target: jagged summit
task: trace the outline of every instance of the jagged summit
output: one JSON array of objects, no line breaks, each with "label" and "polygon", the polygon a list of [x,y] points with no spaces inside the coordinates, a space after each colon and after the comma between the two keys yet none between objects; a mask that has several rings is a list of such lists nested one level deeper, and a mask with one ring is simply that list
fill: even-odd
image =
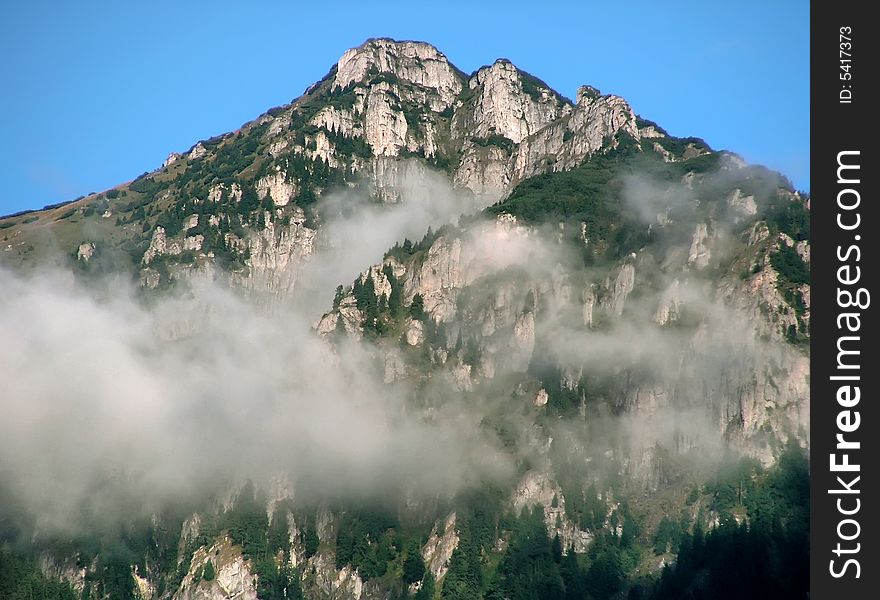
[{"label": "jagged summit", "polygon": [[[310,221],[311,204],[328,189],[357,181],[368,183],[375,197],[391,202],[399,197],[402,182],[421,169],[430,168],[444,172],[458,189],[474,195],[483,206],[505,197],[519,182],[542,173],[566,171],[622,143],[642,144],[645,139],[653,140],[646,148],[672,161],[683,158],[677,144],[652,122],[640,122],[624,98],[602,95],[590,85],[580,88],[575,105],[544,83],[502,57],[468,75],[456,67],[433,44],[376,37],[344,53],[330,72],[291,104],[273,108],[235,132],[196,142],[187,152],[172,152],[160,169],[104,193],[91,195],[63,207],[35,212],[36,218],[6,221],[7,234],[19,234],[0,259],[13,265],[22,258],[44,223],[63,240],[70,238],[70,254],[81,244],[85,222],[97,218],[116,245],[124,245],[136,268],[149,262],[147,248],[162,248],[162,228],[170,253],[209,252],[208,240],[221,240],[231,254],[253,252],[251,262],[260,261],[241,230],[230,232],[240,241],[232,243],[219,210],[210,221],[198,220],[205,242],[171,240],[180,223],[192,223],[202,203],[235,201],[235,214],[244,211],[256,226],[266,220],[257,218],[259,202],[286,214],[269,216],[293,223]],[[708,151],[697,144],[690,154]]]},{"label": "jagged summit", "polygon": [[425,60],[436,60],[448,62],[446,56],[435,46],[427,42],[416,40],[398,40],[386,37],[369,38],[358,46],[351,48],[344,53],[337,64],[344,62],[346,58],[355,54],[363,54],[403,56],[408,56]]},{"label": "jagged summit", "polygon": [[369,40],[363,44],[344,53],[338,62],[332,88],[344,88],[355,82],[364,81],[368,76],[383,73],[390,73],[405,81],[434,90],[449,102],[458,94],[462,85],[459,73],[449,62],[445,56],[433,46],[427,43],[407,41],[401,42],[383,38]]},{"label": "jagged summit", "polygon": [[[399,197],[402,183],[425,167],[444,172],[458,189],[471,194],[484,206],[505,197],[521,181],[542,173],[566,171],[620,144],[651,142],[647,149],[673,161],[683,158],[678,144],[650,122],[640,122],[624,98],[600,95],[597,89],[584,85],[573,104],[542,81],[501,58],[467,76],[430,43],[376,38],[345,52],[327,75],[290,104],[271,109],[237,131],[195,143],[187,152],[172,152],[160,169],[104,193],[90,195],[66,206],[35,213],[36,217],[5,223],[17,237],[0,259],[12,265],[24,258],[34,236],[48,229],[70,241],[66,252],[75,253],[84,235],[85,223],[98,217],[101,227],[139,269],[157,252],[210,254],[250,255],[250,263],[286,264],[286,260],[261,258],[265,251],[252,247],[244,230],[225,231],[224,210],[214,211],[209,220],[194,218],[206,203],[234,201],[229,208],[257,226],[267,220],[258,216],[260,203],[284,214],[269,216],[291,224],[311,222],[312,203],[327,190],[342,184],[368,183],[375,197],[390,202]],[[181,224],[196,223],[204,241],[174,241]],[[106,253],[106,244],[98,244],[97,256]],[[690,154],[708,151],[697,144]]]}]

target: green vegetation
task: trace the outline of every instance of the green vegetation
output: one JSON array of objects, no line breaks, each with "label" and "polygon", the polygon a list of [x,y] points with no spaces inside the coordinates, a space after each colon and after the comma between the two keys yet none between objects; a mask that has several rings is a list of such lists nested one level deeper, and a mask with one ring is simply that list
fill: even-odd
[{"label": "green vegetation", "polygon": [[397,242],[385,255],[385,257],[393,257],[401,261],[405,260],[419,253],[426,252],[441,234],[450,230],[448,227],[441,228],[436,231],[436,233],[430,226],[422,240],[415,244],[406,237],[402,244]]},{"label": "green vegetation", "polygon": [[371,273],[363,281],[360,277],[355,280],[352,291],[357,303],[357,308],[364,313],[364,326],[365,332],[371,332],[376,335],[381,335],[384,331],[385,320],[380,318],[380,306],[382,299],[377,299],[375,283]]},{"label": "green vegetation", "polygon": [[243,553],[246,558],[264,558],[269,551],[267,533],[268,525],[268,517],[265,510],[266,499],[264,494],[256,492],[252,483],[248,482],[241,491],[232,509],[224,515],[223,525],[234,542],[242,547]]},{"label": "green vegetation", "polygon": [[319,130],[323,131],[330,141],[335,147],[338,153],[347,156],[356,156],[365,159],[372,157],[372,148],[362,137],[346,137],[336,132],[332,132],[323,127]]},{"label": "green vegetation", "polygon": [[787,235],[796,241],[810,240],[810,214],[804,203],[784,200],[774,196],[766,210],[766,220],[773,233],[777,231]]},{"label": "green vegetation", "polygon": [[338,569],[350,563],[365,581],[385,575],[389,567],[389,562],[395,559],[400,551],[394,530],[399,524],[396,518],[386,511],[363,509],[359,511],[349,511],[344,514],[338,530],[336,545],[336,564]]},{"label": "green vegetation", "polygon": [[459,542],[450,559],[449,569],[443,582],[442,591],[442,599],[447,600],[463,600],[481,597],[481,592],[483,585],[483,579],[480,561],[480,552],[479,547],[470,528],[462,527],[459,531]]},{"label": "green vegetation", "polygon": [[[751,463],[730,470],[730,475],[722,476],[711,489],[721,515],[720,525],[706,533],[699,523],[680,541],[675,566],[665,568],[654,597],[658,600],[687,597],[736,598],[803,598],[808,596],[809,576],[809,465],[805,453],[792,443],[786,449],[774,468],[765,473]],[[732,510],[738,506],[743,510],[748,518],[738,523]]]},{"label": "green vegetation", "polygon": [[505,136],[498,134],[492,134],[485,138],[472,137],[471,141],[478,146],[484,147],[495,146],[500,148],[508,154],[512,154],[515,146],[514,142]]},{"label": "green vegetation", "polygon": [[[644,531],[640,519],[619,496],[613,511],[592,485],[578,493],[583,480],[562,478],[567,516],[595,535],[585,555],[567,551],[559,538],[548,533],[544,509],[539,505],[516,514],[509,513],[507,486],[484,483],[456,497],[446,509],[456,511],[459,541],[440,586],[427,570],[420,550],[426,539],[426,529],[402,523],[391,507],[357,505],[341,509],[335,543],[336,568],[351,565],[365,581],[378,580],[382,590],[417,584],[416,598],[469,599],[546,599],[681,598],[804,597],[808,580],[809,471],[805,452],[794,443],[787,445],[774,467],[766,471],[756,461],[729,456],[695,498],[708,499],[694,519],[686,508],[676,518],[665,514],[653,531]],[[177,556],[181,520],[172,517],[163,531],[150,521],[76,542],[58,542],[53,550],[69,556],[79,552],[86,566],[97,555],[96,567],[86,575],[88,595],[116,600],[131,600],[136,592],[131,565],[145,573],[147,564],[156,572],[177,573],[177,579],[161,579],[159,593],[177,588],[195,549],[209,544],[224,530],[240,546],[258,578],[258,597],[262,600],[302,599],[301,573],[286,566],[291,547],[287,535],[287,516],[296,509],[291,501],[279,502],[270,521],[266,514],[266,496],[248,482],[228,512],[203,516],[201,533]],[[0,549],[0,597],[16,600],[76,600],[69,585],[44,579],[34,560]],[[313,516],[297,515],[307,558],[319,549]],[[656,575],[635,574],[646,556],[675,554],[675,562]],[[212,582],[218,573],[212,556],[196,576]],[[279,551],[286,560],[275,562]]]},{"label": "green vegetation", "polygon": [[668,132],[660,126],[655,122],[641,117],[637,115],[636,118],[636,126],[641,129],[648,127],[652,127],[659,133],[663,134],[664,136],[668,136]]},{"label": "green vegetation", "polygon": [[680,546],[689,527],[689,520],[686,513],[682,513],[682,518],[678,520],[671,519],[664,514],[652,537],[653,552],[657,555],[662,555]]},{"label": "green vegetation", "polygon": [[542,91],[546,90],[550,92],[551,96],[558,96],[545,82],[529,73],[518,69],[521,81],[523,92],[530,96],[531,99],[536,102],[540,102],[542,98]]},{"label": "green vegetation", "polygon": [[593,242],[593,253],[608,252],[611,257],[618,257],[640,248],[647,240],[647,233],[637,214],[629,210],[620,200],[625,176],[635,169],[636,152],[628,148],[592,159],[574,170],[535,176],[518,185],[508,198],[486,210],[489,215],[509,213],[530,224],[566,222],[586,224],[588,238]]},{"label": "green vegetation", "polygon": [[794,248],[780,241],[778,250],[770,255],[771,264],[778,274],[776,285],[777,289],[794,312],[798,325],[791,324],[784,333],[788,342],[794,344],[806,343],[809,339],[809,326],[804,318],[807,310],[803,295],[798,286],[810,283],[810,269]]},{"label": "green vegetation", "polygon": [[154,177],[149,175],[148,173],[144,173],[128,185],[130,190],[148,197],[153,197],[160,191],[168,187],[163,182],[159,181]]},{"label": "green vegetation", "polygon": [[711,152],[711,149],[705,141],[700,138],[690,137],[684,138],[680,138],[669,136],[652,139],[666,150],[674,155],[679,157],[684,155],[690,145],[700,152]]},{"label": "green vegetation", "polygon": [[212,160],[203,161],[199,166],[213,176],[217,181],[226,182],[231,182],[234,177],[240,177],[255,161],[262,142],[262,137],[266,130],[268,123],[253,127],[246,131],[241,131],[217,147]]},{"label": "green vegetation", "polygon": [[409,585],[420,581],[424,578],[426,570],[424,561],[421,554],[421,549],[417,543],[409,543],[406,548],[403,565],[403,582]]},{"label": "green vegetation", "polygon": [[390,265],[383,266],[383,273],[388,281],[391,288],[390,294],[388,298],[387,307],[392,319],[399,319],[402,314],[403,306],[403,285],[394,274],[393,269]]},{"label": "green vegetation", "polygon": [[304,523],[302,533],[302,541],[306,557],[310,558],[317,553],[319,546],[319,539],[314,522],[308,521]]},{"label": "green vegetation", "polygon": [[803,260],[797,252],[794,247],[789,246],[783,242],[780,242],[778,250],[770,255],[770,262],[779,275],[782,282],[792,285],[797,285],[808,284],[810,281],[810,272],[809,267]]},{"label": "green vegetation", "polygon": [[436,590],[436,583],[432,573],[428,572],[418,591],[414,596],[415,600],[432,600],[435,598]]},{"label": "green vegetation", "polygon": [[203,580],[211,582],[216,577],[216,573],[215,568],[212,561],[208,560],[204,567],[202,574]]},{"label": "green vegetation", "polygon": [[47,579],[40,570],[36,561],[14,554],[8,549],[0,547],[0,598],[7,600],[78,600],[77,595],[69,584]]}]

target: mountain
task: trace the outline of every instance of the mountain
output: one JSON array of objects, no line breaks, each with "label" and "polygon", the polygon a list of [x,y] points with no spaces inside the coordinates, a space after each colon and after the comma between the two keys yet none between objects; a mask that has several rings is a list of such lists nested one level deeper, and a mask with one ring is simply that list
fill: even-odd
[{"label": "mountain", "polygon": [[54,207],[0,219],[2,277],[9,297],[0,302],[3,364],[20,366],[0,373],[12,386],[4,408],[20,426],[0,426],[0,451],[17,459],[0,469],[0,589],[45,598],[516,598],[721,597],[742,592],[793,598],[806,591],[810,285],[809,202],[782,176],[691,138],[677,138],[635,114],[625,100],[584,85],[573,102],[503,58],[467,76],[428,43],[374,39],[345,53],[327,75],[290,104],[274,108],[234,132],[205,140],[131,182]]}]

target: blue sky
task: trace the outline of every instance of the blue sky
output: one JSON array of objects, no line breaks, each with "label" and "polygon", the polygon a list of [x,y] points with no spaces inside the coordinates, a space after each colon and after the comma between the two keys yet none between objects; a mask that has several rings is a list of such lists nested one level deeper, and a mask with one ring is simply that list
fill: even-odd
[{"label": "blue sky", "polygon": [[0,108],[5,139],[0,147],[0,214],[39,207],[105,189],[159,166],[169,152],[186,150],[197,141],[236,128],[271,107],[291,101],[327,72],[345,50],[375,36],[432,42],[466,73],[503,56],[571,98],[582,83],[626,97],[637,113],[659,123],[675,136],[701,136],[715,148],[731,150],[787,174],[798,189],[809,190],[809,3],[805,1],[675,2],[335,2],[136,2],[5,0],[0,7]]}]

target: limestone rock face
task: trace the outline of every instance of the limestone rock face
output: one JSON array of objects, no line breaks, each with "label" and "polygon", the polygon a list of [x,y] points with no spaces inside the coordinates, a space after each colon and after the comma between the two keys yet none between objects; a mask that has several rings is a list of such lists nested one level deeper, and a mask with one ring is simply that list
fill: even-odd
[{"label": "limestone rock face", "polygon": [[341,570],[336,569],[334,555],[327,553],[319,553],[310,559],[309,568],[314,574],[316,588],[323,596],[348,600],[358,600],[364,595],[364,584],[358,573],[349,566],[344,566]]},{"label": "limestone rock face", "polygon": [[444,55],[429,44],[418,42],[397,42],[386,39],[369,40],[360,47],[349,50],[338,61],[336,74],[333,81],[333,87],[345,88],[351,84],[365,80],[370,73],[392,73],[401,79],[432,91],[438,98],[437,111],[441,110],[451,104],[460,91],[462,86],[459,77]]},{"label": "limestone rock face", "polygon": [[425,309],[435,320],[444,321],[451,319],[455,313],[455,298],[465,279],[465,272],[461,261],[462,255],[462,244],[459,239],[449,240],[440,237],[428,250],[426,258],[417,271],[408,273],[404,286],[404,295],[407,302],[411,302],[415,293],[422,293]]},{"label": "limestone rock face", "polygon": [[535,397],[533,403],[536,406],[545,406],[549,399],[547,392],[543,388],[538,391]]},{"label": "limestone rock face", "polygon": [[[809,427],[809,356],[781,342],[791,328],[800,329],[799,319],[779,290],[778,281],[779,275],[765,258],[760,270],[744,281],[727,276],[719,283],[717,295],[731,304],[743,318],[741,326],[755,328],[759,340],[751,340],[755,347],[742,349],[762,357],[759,365],[730,365],[731,372],[741,368],[740,376],[751,369],[750,383],[743,388],[728,391],[727,401],[716,417],[721,427],[736,423],[744,438],[760,437],[770,431],[773,435],[783,439],[790,435],[799,435],[798,428],[807,431]],[[799,286],[807,309],[803,318],[809,319],[809,286]],[[773,459],[768,447],[760,457],[768,463]],[[776,344],[760,344],[760,338],[776,340]],[[809,253],[809,244],[804,244],[804,252]],[[775,244],[787,243],[780,238]],[[710,341],[697,339],[698,343]]]},{"label": "limestone rock face", "polygon": [[434,526],[425,545],[422,550],[422,555],[427,568],[438,582],[443,578],[448,570],[448,563],[459,541],[459,537],[455,528],[456,520],[455,512],[449,514],[442,523],[438,521]]},{"label": "limestone rock face", "polygon": [[542,506],[544,510],[544,518],[550,538],[559,535],[564,552],[572,551],[578,553],[586,553],[593,536],[588,532],[580,530],[565,515],[565,499],[559,486],[549,473],[532,470],[525,474],[513,493],[512,502],[514,509],[518,514],[523,508],[532,508],[538,505]]},{"label": "limestone rock face", "polygon": [[317,127],[322,127],[333,133],[336,133],[345,137],[354,137],[362,134],[359,121],[353,112],[333,106],[329,106],[320,110],[311,120],[311,124]]},{"label": "limestone rock face", "polygon": [[168,239],[165,233],[165,229],[160,226],[155,229],[148,247],[143,257],[142,261],[144,265],[148,265],[158,256],[169,255],[174,256],[179,255],[186,251],[192,251],[197,252],[201,249],[204,238],[201,234],[182,238],[176,238]]},{"label": "limestone rock face", "polygon": [[394,107],[393,99],[390,93],[390,87],[386,82],[373,87],[369,96],[366,111],[365,136],[367,141],[371,146],[375,155],[380,156],[395,156],[406,143],[408,124],[404,113]]},{"label": "limestone rock face", "polygon": [[213,203],[220,202],[225,196],[236,202],[240,202],[243,192],[241,186],[236,181],[228,185],[224,184],[216,184],[212,186],[208,193],[208,201]]},{"label": "limestone rock face", "polygon": [[466,149],[459,165],[454,174],[454,181],[457,186],[468,189],[476,195],[485,199],[485,203],[489,204],[502,198],[512,188],[512,178],[509,154],[503,149],[496,146],[481,147],[472,145]]},{"label": "limestone rock face", "polygon": [[[285,211],[301,193],[322,194],[324,189],[309,189],[309,183],[288,166],[289,156],[316,161],[333,170],[346,170],[369,181],[372,193],[385,202],[400,202],[413,182],[431,178],[426,161],[440,161],[456,187],[473,195],[477,208],[504,198],[520,180],[540,173],[570,169],[604,148],[616,136],[627,135],[638,141],[640,133],[628,103],[614,96],[602,96],[595,88],[582,87],[575,105],[505,60],[499,60],[467,77],[450,64],[445,56],[430,44],[374,39],[344,53],[330,76],[307,91],[322,101],[307,114],[306,132],[295,131],[305,99],[265,114],[222,141],[201,142],[175,160],[212,161],[218,149],[263,126],[260,143],[275,164],[252,184],[259,198],[270,198],[279,215],[266,214],[267,225],[234,240],[224,233],[227,246],[241,255],[249,270],[236,274],[231,280],[250,289],[290,291],[303,258],[311,254],[312,236],[307,230],[278,223],[276,218],[286,214],[295,223],[298,212]],[[156,256],[178,256],[188,250],[200,252],[204,242],[168,236],[155,230],[143,262],[142,281],[154,286],[160,274],[148,268]],[[245,191],[242,180],[212,184],[205,200],[213,203],[240,202]],[[428,305],[446,320],[455,298],[434,288]],[[443,275],[435,276],[433,271],[420,273],[429,288],[433,278],[441,289],[451,289]],[[209,216],[211,228],[226,223],[222,214]],[[435,248],[432,261],[450,258],[439,248]],[[342,148],[347,144],[361,149],[354,152]],[[179,277],[186,269],[176,268]]]},{"label": "limestone rock face", "polygon": [[692,265],[697,269],[703,269],[708,266],[711,255],[709,248],[706,242],[709,237],[707,225],[704,223],[699,223],[694,232],[693,237],[688,256],[688,263]]},{"label": "limestone rock face", "polygon": [[276,206],[281,207],[285,206],[297,195],[297,189],[296,185],[287,181],[286,174],[279,168],[276,173],[265,176],[256,182],[256,188],[258,195],[262,198],[268,195]]},{"label": "limestone rock face", "polygon": [[602,149],[606,140],[620,134],[625,134],[636,140],[640,139],[635,115],[626,101],[618,96],[603,96],[596,98],[586,97],[571,110],[569,117],[553,123],[523,141],[512,161],[512,180],[517,181],[545,172],[569,170]]},{"label": "limestone rock face", "polygon": [[142,259],[142,262],[147,266],[156,256],[168,253],[173,254],[178,254],[182,251],[178,249],[176,251],[170,250],[168,246],[164,228],[160,226],[154,230],[149,246]]},{"label": "limestone rock face", "polygon": [[728,199],[729,206],[744,216],[749,216],[757,214],[757,205],[754,196],[748,195],[743,195],[741,189],[736,189]]},{"label": "limestone rock face", "polygon": [[634,288],[635,280],[635,269],[634,265],[627,263],[621,267],[614,281],[609,294],[604,304],[608,308],[618,316],[622,315],[627,298]]},{"label": "limestone rock face", "polygon": [[669,287],[662,295],[661,299],[653,318],[654,322],[661,326],[675,320],[679,317],[682,304],[683,304],[680,294],[680,285],[678,279],[675,279]]},{"label": "limestone rock face", "polygon": [[199,159],[205,157],[208,153],[207,148],[199,141],[187,155],[190,160],[194,160]]},{"label": "limestone rock face", "polygon": [[383,377],[383,382],[387,384],[402,380],[408,372],[406,364],[399,352],[392,351],[385,354],[385,369]]},{"label": "limestone rock face", "polygon": [[163,168],[166,168],[179,160],[182,156],[181,154],[176,152],[171,152],[163,163]]},{"label": "limestone rock face", "polygon": [[89,566],[78,564],[78,556],[72,556],[61,559],[48,552],[42,552],[39,557],[39,566],[42,573],[48,578],[52,580],[59,580],[69,583],[74,590],[80,595],[88,584],[86,577],[89,571]]},{"label": "limestone rock face", "polygon": [[[655,377],[625,385],[618,405],[640,430],[662,432],[663,443],[683,453],[702,444],[717,444],[720,436],[766,462],[772,461],[772,451],[765,439],[798,438],[808,425],[808,356],[785,342],[785,332],[802,324],[779,290],[779,277],[767,257],[782,245],[794,246],[801,257],[809,258],[809,245],[780,234],[771,235],[765,224],[757,224],[743,234],[740,258],[722,278],[709,284],[694,272],[706,270],[713,250],[733,242],[711,236],[708,222],[697,222],[691,240],[683,239],[663,268],[676,274],[654,289],[646,289],[658,268],[646,254],[630,253],[608,268],[603,278],[576,285],[562,266],[544,267],[538,280],[492,280],[506,262],[494,262],[486,251],[504,241],[529,241],[534,233],[504,213],[493,222],[472,225],[467,235],[451,233],[438,236],[418,257],[395,264],[395,274],[403,283],[405,304],[420,294],[426,311],[434,321],[475,337],[480,359],[469,365],[452,346],[456,333],[452,333],[445,347],[431,351],[438,364],[446,364],[452,388],[465,392],[501,373],[525,373],[532,359],[543,312],[575,307],[574,316],[591,329],[596,319],[625,330],[630,320],[649,337],[655,328],[676,341],[663,355],[664,366]],[[636,435],[626,450],[628,474],[650,490],[664,485],[662,459],[653,439],[645,443]],[[576,391],[583,372],[563,367],[562,389]],[[426,344],[419,326],[410,325],[403,336],[410,347]],[[542,386],[530,404],[539,408],[549,403],[550,395]],[[669,430],[670,415],[685,415],[676,431]],[[800,291],[809,316],[809,286],[801,286]],[[561,530],[575,548],[578,534]],[[375,266],[370,272],[378,283],[382,279]],[[525,309],[527,292],[531,294],[533,307]],[[473,245],[474,237],[489,245]],[[403,372],[392,368],[395,380]]]},{"label": "limestone rock face", "polygon": [[132,576],[135,582],[139,599],[140,600],[153,600],[156,593],[156,589],[152,582],[146,577],[140,574],[135,566]]},{"label": "limestone rock face", "polygon": [[305,226],[303,213],[299,211],[287,226],[268,220],[264,229],[247,238],[246,243],[249,257],[246,263],[248,268],[245,274],[238,275],[240,284],[249,289],[277,292],[287,292],[292,290],[296,282],[300,268],[306,259],[313,251],[316,231]]},{"label": "limestone rock face", "polygon": [[[256,579],[252,572],[249,562],[243,558],[240,548],[236,547],[228,537],[224,535],[213,542],[210,546],[199,548],[193,555],[188,572],[184,577],[179,589],[173,594],[173,600],[257,600]],[[216,573],[213,580],[207,582],[203,576],[205,566],[210,560]]]},{"label": "limestone rock face", "polygon": [[90,242],[84,242],[79,245],[77,252],[77,260],[80,260],[84,262],[88,262],[94,254],[96,247],[94,243]]},{"label": "limestone rock face", "polygon": [[535,338],[535,320],[534,313],[530,312],[525,312],[517,317],[516,321],[513,328],[513,333],[517,346],[523,349],[528,356],[531,356],[531,353],[534,348]]},{"label": "limestone rock face", "polygon": [[470,81],[469,86],[477,95],[474,111],[473,123],[468,129],[474,137],[487,138],[492,135],[500,135],[518,144],[531,134],[542,128],[560,116],[561,112],[568,110],[554,93],[545,87],[532,83],[526,92],[524,88],[528,85],[520,71],[508,61],[498,60],[492,66],[481,68]]},{"label": "limestone rock face", "polygon": [[420,321],[413,320],[410,323],[405,332],[405,338],[407,343],[411,346],[416,346],[420,344],[424,341],[424,326]]},{"label": "limestone rock face", "polygon": [[371,194],[389,205],[401,202],[407,197],[413,198],[417,195],[430,197],[432,193],[432,186],[439,175],[431,171],[423,162],[413,159],[403,159],[396,157],[383,156],[374,158],[366,168],[372,184]]},{"label": "limestone rock face", "polygon": [[795,246],[796,251],[801,258],[808,264],[810,263],[810,245],[808,241],[805,240],[798,242]]}]

